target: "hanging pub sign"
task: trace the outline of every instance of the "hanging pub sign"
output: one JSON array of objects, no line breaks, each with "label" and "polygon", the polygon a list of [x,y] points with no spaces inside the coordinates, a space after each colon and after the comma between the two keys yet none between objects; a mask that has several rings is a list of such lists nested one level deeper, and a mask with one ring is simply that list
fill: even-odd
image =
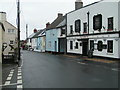
[{"label": "hanging pub sign", "polygon": [[102,15],[100,14],[96,15],[93,17],[93,29],[95,30],[99,30],[99,32],[102,28]]}]

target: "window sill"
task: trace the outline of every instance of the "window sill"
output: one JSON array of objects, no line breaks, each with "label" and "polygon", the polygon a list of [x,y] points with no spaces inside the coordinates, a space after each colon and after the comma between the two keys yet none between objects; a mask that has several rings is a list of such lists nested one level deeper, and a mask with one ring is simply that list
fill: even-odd
[{"label": "window sill", "polygon": [[107,55],[115,55],[112,53],[107,53]]},{"label": "window sill", "polygon": [[112,29],[108,29],[107,31],[114,31]]}]

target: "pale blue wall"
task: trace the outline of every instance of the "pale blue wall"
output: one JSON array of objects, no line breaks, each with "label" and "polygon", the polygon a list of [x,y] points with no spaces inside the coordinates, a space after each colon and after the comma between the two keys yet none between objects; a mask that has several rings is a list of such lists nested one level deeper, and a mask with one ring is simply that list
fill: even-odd
[{"label": "pale blue wall", "polygon": [[41,38],[39,36],[37,39],[37,50],[40,50],[41,48]]},{"label": "pale blue wall", "polygon": [[47,30],[46,33],[46,51],[51,51],[55,52],[55,40],[56,42],[56,52],[58,52],[58,30],[56,29],[50,29],[52,30]]}]

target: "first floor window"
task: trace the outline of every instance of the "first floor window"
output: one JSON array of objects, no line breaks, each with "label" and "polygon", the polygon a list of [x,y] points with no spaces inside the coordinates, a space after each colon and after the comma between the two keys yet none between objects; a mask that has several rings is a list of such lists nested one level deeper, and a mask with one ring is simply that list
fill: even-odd
[{"label": "first floor window", "polygon": [[73,25],[71,25],[70,28],[70,34],[73,34]]},{"label": "first floor window", "polygon": [[83,27],[84,29],[83,33],[87,33],[87,23],[83,23]]},{"label": "first floor window", "polygon": [[107,51],[109,53],[113,53],[113,41],[112,40],[107,42],[108,46]]},{"label": "first floor window", "polygon": [[61,28],[61,35],[65,34],[65,29],[63,28]]},{"label": "first floor window", "polygon": [[72,51],[73,47],[73,41],[70,41],[70,48]]},{"label": "first floor window", "polygon": [[109,18],[108,19],[108,30],[113,30],[113,17]]},{"label": "first floor window", "polygon": [[101,30],[102,28],[102,15],[100,14],[96,15],[93,17],[93,29],[96,30]]},{"label": "first floor window", "polygon": [[81,29],[81,20],[76,20],[75,23],[75,32],[76,32],[80,33]]},{"label": "first floor window", "polygon": [[103,45],[103,42],[102,41],[98,41],[98,43],[97,47],[98,51],[102,51],[103,47],[102,49]]}]

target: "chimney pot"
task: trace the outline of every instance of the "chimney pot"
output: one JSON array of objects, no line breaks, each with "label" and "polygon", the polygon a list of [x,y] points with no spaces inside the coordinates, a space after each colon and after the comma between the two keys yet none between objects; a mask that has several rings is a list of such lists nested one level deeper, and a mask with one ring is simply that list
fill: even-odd
[{"label": "chimney pot", "polygon": [[58,13],[58,17],[62,17],[64,15],[62,13]]},{"label": "chimney pot", "polygon": [[34,29],[33,32],[36,33],[37,31],[37,29]]}]

